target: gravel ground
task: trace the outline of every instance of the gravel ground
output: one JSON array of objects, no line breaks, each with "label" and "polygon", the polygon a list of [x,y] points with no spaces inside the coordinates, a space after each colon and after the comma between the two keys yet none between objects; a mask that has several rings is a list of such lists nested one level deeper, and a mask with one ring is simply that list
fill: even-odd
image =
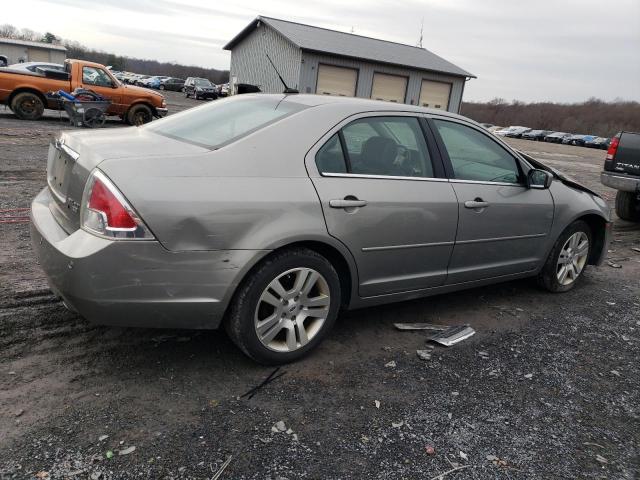
[{"label": "gravel ground", "polygon": [[[68,311],[47,291],[43,275],[31,254],[27,223],[0,223],[0,478],[151,479],[211,479],[229,457],[222,479],[431,479],[450,470],[445,479],[636,479],[640,474],[640,377],[637,369],[640,350],[640,252],[640,226],[616,220],[609,258],[622,267],[590,267],[581,283],[569,294],[547,294],[530,281],[518,281],[426,299],[343,313],[330,337],[308,359],[282,368],[286,374],[258,391],[252,399],[239,398],[274,370],[254,364],[239,353],[222,332],[167,331],[96,327]],[[8,110],[0,114],[0,222],[18,214],[45,183],[46,151],[50,137],[68,124],[55,111],[39,122],[18,122]],[[514,140],[515,146],[582,181],[612,201],[614,192],[598,183],[603,151]],[[418,359],[415,350],[427,348],[425,332],[397,332],[391,324],[398,321],[472,325],[478,334],[451,348],[434,347],[429,360]],[[173,112],[201,103],[168,92],[169,108]]]}]

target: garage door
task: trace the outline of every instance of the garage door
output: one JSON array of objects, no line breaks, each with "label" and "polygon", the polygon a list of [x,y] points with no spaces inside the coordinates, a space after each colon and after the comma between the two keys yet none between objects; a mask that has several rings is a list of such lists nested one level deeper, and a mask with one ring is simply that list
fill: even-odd
[{"label": "garage door", "polygon": [[28,62],[50,62],[49,54],[48,50],[33,48],[28,48]]},{"label": "garage door", "polygon": [[317,88],[316,93],[320,94],[342,96],[347,96],[354,97],[356,92],[357,70],[353,69],[326,65],[319,65],[318,70]]},{"label": "garage door", "polygon": [[407,78],[402,76],[374,73],[371,98],[377,100],[392,101],[390,102],[404,103],[406,94],[407,82]]},{"label": "garage door", "polygon": [[448,110],[451,88],[451,84],[433,81],[423,80],[422,83],[419,104],[424,107]]}]

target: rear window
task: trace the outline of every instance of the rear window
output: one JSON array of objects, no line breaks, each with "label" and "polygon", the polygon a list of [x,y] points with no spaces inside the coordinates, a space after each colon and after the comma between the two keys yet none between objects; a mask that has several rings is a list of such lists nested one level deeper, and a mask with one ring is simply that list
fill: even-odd
[{"label": "rear window", "polygon": [[144,128],[162,135],[179,140],[214,149],[234,141],[241,137],[258,130],[287,116],[307,108],[306,106],[279,98],[268,97],[268,98],[238,96],[228,99],[220,100],[176,114],[161,120],[148,124]]}]

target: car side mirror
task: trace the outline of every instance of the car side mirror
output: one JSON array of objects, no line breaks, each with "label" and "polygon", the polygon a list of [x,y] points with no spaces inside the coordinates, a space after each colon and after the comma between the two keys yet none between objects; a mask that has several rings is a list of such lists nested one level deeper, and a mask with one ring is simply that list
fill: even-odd
[{"label": "car side mirror", "polygon": [[544,170],[538,169],[530,169],[527,175],[527,187],[534,189],[547,189],[551,186],[553,179],[553,175],[549,172]]}]

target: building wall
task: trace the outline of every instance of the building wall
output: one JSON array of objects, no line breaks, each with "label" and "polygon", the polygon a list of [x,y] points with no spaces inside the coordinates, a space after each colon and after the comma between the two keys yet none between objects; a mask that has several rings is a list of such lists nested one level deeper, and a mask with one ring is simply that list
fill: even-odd
[{"label": "building wall", "polygon": [[372,63],[354,59],[320,54],[306,51],[302,52],[300,78],[300,93],[315,93],[316,88],[318,65],[325,64],[359,69],[356,90],[356,97],[370,98],[371,94],[374,73],[378,72],[403,76],[408,78],[406,99],[404,103],[418,105],[421,87],[423,79],[451,83],[452,85],[448,111],[456,113],[460,110],[465,80],[463,77],[457,77],[425,71],[406,69],[389,65]]},{"label": "building wall", "polygon": [[36,50],[43,53],[47,58],[47,62],[58,63],[63,63],[66,58],[66,52],[61,50],[54,50],[46,48],[41,48],[30,46],[13,44],[6,42],[0,42],[0,55],[8,56],[8,64],[12,64],[19,63],[21,59],[25,62],[33,61],[38,59],[30,59],[29,50]]},{"label": "building wall", "polygon": [[264,93],[282,93],[284,88],[275,71],[267,59],[266,54],[270,57],[288,86],[292,88],[298,88],[298,83],[300,76],[300,69],[301,51],[282,35],[266,25],[262,24],[231,50],[230,78],[237,77],[237,83],[247,83],[259,86]]}]

